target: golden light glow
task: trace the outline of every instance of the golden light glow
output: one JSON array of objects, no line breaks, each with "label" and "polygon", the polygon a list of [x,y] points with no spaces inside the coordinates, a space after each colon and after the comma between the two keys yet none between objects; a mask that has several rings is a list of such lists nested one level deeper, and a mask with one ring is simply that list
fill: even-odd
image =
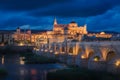
[{"label": "golden light glow", "polygon": [[98,61],[98,58],[94,58],[94,61]]},{"label": "golden light glow", "polygon": [[119,60],[115,62],[116,67],[117,66],[120,66],[120,60]]},{"label": "golden light glow", "polygon": [[85,59],[85,56],[83,55],[80,57],[83,59]]},{"label": "golden light glow", "polygon": [[25,64],[24,60],[22,60],[26,58],[24,57],[20,57],[20,64],[23,65]]},{"label": "golden light glow", "polygon": [[21,42],[19,45],[20,46],[24,46],[24,43]]},{"label": "golden light glow", "polygon": [[106,33],[104,32],[99,33],[103,35]]},{"label": "golden light glow", "polygon": [[99,61],[99,57],[97,55],[95,58],[94,56],[94,61],[97,61],[95,62]]},{"label": "golden light glow", "polygon": [[2,64],[4,64],[4,56],[2,56]]},{"label": "golden light glow", "polygon": [[58,52],[53,53],[56,54],[58,54]]}]

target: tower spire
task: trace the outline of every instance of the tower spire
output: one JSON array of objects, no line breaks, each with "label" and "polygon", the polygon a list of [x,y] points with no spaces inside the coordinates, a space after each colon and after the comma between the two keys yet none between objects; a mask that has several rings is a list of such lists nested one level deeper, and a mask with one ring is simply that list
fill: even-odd
[{"label": "tower spire", "polygon": [[55,17],[54,21],[54,25],[57,25],[57,21]]},{"label": "tower spire", "polygon": [[84,27],[84,33],[87,34],[88,33],[87,30],[87,24],[85,24]]}]

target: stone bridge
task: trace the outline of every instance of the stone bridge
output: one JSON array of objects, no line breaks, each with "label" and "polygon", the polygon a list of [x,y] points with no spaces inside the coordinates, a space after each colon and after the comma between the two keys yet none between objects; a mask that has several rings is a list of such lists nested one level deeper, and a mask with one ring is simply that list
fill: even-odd
[{"label": "stone bridge", "polygon": [[[41,53],[42,52],[50,54],[53,53],[51,54],[58,55],[68,55],[66,56],[65,56],[67,61],[64,61],[63,56],[60,59],[69,64],[75,64],[81,67],[85,67],[91,69],[102,70],[106,70],[112,72],[110,71],[117,72],[119,71],[115,68],[119,68],[120,66],[120,41],[103,41],[101,42],[65,42],[63,43],[41,44],[41,46],[39,46],[39,51],[37,52]],[[113,69],[115,70],[112,70]]]}]

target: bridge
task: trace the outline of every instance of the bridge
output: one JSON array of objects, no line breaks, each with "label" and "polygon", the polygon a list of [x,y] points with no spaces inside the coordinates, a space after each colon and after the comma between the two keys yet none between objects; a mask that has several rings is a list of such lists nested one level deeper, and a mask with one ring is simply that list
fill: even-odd
[{"label": "bridge", "polygon": [[67,42],[61,43],[41,44],[37,50],[35,51],[39,54],[46,55],[50,57],[56,57],[57,54],[57,58],[58,58],[62,61],[68,64],[74,64],[79,66],[82,67],[90,69],[101,70],[106,70],[110,72],[120,72],[120,48],[119,50],[120,46],[120,41],[103,41],[99,42],[101,41],[91,42],[71,42],[65,41]]}]

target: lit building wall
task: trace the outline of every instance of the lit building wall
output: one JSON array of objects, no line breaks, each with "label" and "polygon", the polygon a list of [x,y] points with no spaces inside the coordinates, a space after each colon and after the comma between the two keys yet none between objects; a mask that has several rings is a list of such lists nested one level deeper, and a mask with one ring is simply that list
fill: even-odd
[{"label": "lit building wall", "polygon": [[98,33],[94,34],[96,33],[90,34],[87,35],[91,37],[94,36],[97,38],[111,38],[112,36],[112,34],[108,34],[104,32],[100,32],[102,33]]},{"label": "lit building wall", "polygon": [[13,44],[13,38],[12,33],[7,32],[4,32],[0,33],[0,44],[10,45]]}]

